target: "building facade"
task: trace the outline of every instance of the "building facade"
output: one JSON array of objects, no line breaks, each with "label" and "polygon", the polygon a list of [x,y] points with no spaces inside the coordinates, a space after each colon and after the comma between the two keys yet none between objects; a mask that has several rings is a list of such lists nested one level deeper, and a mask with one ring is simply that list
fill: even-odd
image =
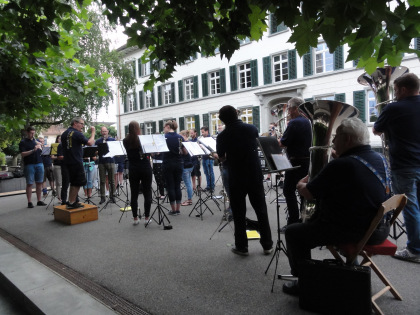
[{"label": "building facade", "polygon": [[[287,42],[291,34],[289,29],[271,20],[269,30],[260,41],[243,41],[239,50],[235,52],[230,60],[220,58],[220,54],[210,57],[200,55],[192,56],[189,62],[176,68],[172,78],[163,84],[159,83],[154,86],[153,91],[143,91],[143,83],[147,80],[152,68],[150,63],[142,64],[140,59],[143,53],[143,49],[120,47],[126,61],[131,63],[138,82],[136,88],[125,96],[117,95],[113,98],[117,109],[117,124],[119,137],[123,138],[127,132],[129,122],[135,120],[140,123],[143,134],[162,132],[164,121],[176,119],[180,130],[209,126],[211,135],[215,133],[219,124],[218,111],[223,105],[231,105],[238,109],[244,122],[254,124],[262,134],[268,131],[269,123],[279,120],[271,114],[271,110],[288,101],[291,97],[298,96],[306,100],[322,99],[335,100],[353,105],[359,109],[359,116],[370,128],[377,117],[375,96],[370,87],[358,84],[357,79],[364,71],[356,68],[354,61],[346,62],[348,47],[340,46],[334,53],[330,53],[325,43],[320,38],[317,47],[311,47],[304,56],[299,57],[293,45]],[[410,72],[420,75],[420,64],[416,54],[406,54],[401,65],[408,67]],[[374,146],[380,146],[380,138],[372,135],[371,141]],[[420,49],[420,40],[416,39],[412,44],[414,49]]]}]

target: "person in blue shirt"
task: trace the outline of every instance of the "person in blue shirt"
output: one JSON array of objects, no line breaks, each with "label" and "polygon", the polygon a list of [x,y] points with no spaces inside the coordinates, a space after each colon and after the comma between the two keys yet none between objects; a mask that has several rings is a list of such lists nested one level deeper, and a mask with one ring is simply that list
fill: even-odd
[{"label": "person in blue shirt", "polygon": [[420,263],[420,207],[419,203],[420,197],[420,108],[419,79],[414,73],[408,73],[394,80],[394,94],[396,101],[385,106],[374,126],[373,132],[378,135],[384,132],[389,140],[389,148],[393,191],[397,194],[405,193],[407,196],[407,204],[403,210],[403,214],[407,235],[407,242],[406,247],[396,252],[394,257],[398,259]]},{"label": "person in blue shirt", "polygon": [[34,207],[31,201],[32,191],[32,187],[35,180],[36,187],[37,205],[41,206],[46,205],[41,199],[41,195],[42,187],[44,176],[44,170],[41,155],[42,149],[41,143],[37,142],[34,138],[35,132],[35,128],[31,126],[26,128],[27,135],[19,144],[19,149],[24,162],[24,172],[26,180],[26,193],[28,204],[28,208],[32,208]]},{"label": "person in blue shirt", "polygon": [[[214,166],[214,159],[211,157],[207,155],[202,155],[202,160],[203,170],[206,177],[206,181],[207,185],[205,189],[204,190],[208,191],[212,191],[214,190],[215,182],[213,166]],[[209,131],[209,127],[205,126],[204,125],[201,129],[201,136],[204,137],[210,137]]]}]

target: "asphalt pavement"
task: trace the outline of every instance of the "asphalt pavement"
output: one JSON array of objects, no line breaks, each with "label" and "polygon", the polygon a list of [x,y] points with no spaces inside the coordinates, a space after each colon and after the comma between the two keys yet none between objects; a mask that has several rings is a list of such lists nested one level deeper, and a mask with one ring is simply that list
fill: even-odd
[{"label": "asphalt pavement", "polygon": [[[155,222],[146,228],[143,224],[133,226],[131,213],[119,211],[127,199],[123,193],[116,204],[110,204],[104,209],[99,205],[99,220],[75,225],[68,225],[55,221],[51,204],[47,210],[45,206],[28,209],[24,194],[0,197],[0,273],[2,286],[7,283],[7,292],[14,294],[18,301],[33,313],[60,314],[251,314],[311,314],[300,309],[297,297],[285,295],[281,289],[284,280],[278,280],[275,273],[276,260],[267,268],[273,255],[265,256],[258,240],[249,240],[249,257],[236,256],[230,250],[233,243],[233,223],[218,231],[225,223],[216,203],[223,209],[223,199],[209,199],[202,205],[203,215],[199,217],[200,209],[194,210],[199,197],[194,196],[192,206],[181,207],[181,216],[168,216],[172,229],[166,230]],[[388,257],[375,257],[375,260],[403,297],[403,301],[395,300],[389,292],[378,300],[378,304],[386,314],[420,314],[420,297],[419,264],[401,261]],[[266,198],[273,237],[277,241],[276,191],[270,188]],[[289,274],[289,267],[286,255],[280,251],[277,267],[277,274]],[[328,250],[316,248],[312,251],[314,259],[333,258]],[[380,281],[372,274],[372,291],[382,289]],[[281,202],[279,213],[281,227],[285,220],[285,204]],[[406,238],[403,234],[396,242],[400,248],[405,244]],[[255,220],[255,214],[248,203],[248,218]],[[218,196],[223,187],[219,178],[215,192]],[[143,210],[143,198],[140,194],[139,205]],[[99,196],[93,196],[92,202],[99,203]],[[49,203],[52,197],[48,196],[45,202]],[[169,203],[163,203],[164,207],[169,208]],[[156,209],[156,204],[152,204],[152,211]],[[271,292],[273,278],[275,288]],[[215,168],[217,179],[220,172]],[[52,203],[59,204],[55,198]]]}]

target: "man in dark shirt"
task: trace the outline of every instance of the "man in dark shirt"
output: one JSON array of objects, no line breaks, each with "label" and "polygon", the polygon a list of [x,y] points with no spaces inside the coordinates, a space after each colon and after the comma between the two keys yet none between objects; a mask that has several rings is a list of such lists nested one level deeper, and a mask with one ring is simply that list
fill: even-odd
[{"label": "man in dark shirt", "polygon": [[[293,97],[288,102],[287,108],[290,120],[282,137],[279,141],[280,147],[286,147],[287,155],[293,167],[294,166],[300,166],[299,168],[286,172],[285,176],[283,192],[286,200],[288,215],[287,225],[294,223],[299,222],[299,208],[296,195],[296,185],[300,179],[308,174],[309,164],[309,149],[311,145],[311,138],[312,134],[310,121],[301,115],[297,107],[305,101],[298,97]],[[282,232],[284,232],[285,227],[283,227]]]},{"label": "man in dark shirt", "polygon": [[217,156],[221,162],[227,161],[226,165],[229,173],[228,179],[230,191],[230,204],[232,209],[235,228],[235,247],[231,250],[236,254],[246,256],[248,253],[248,241],[246,231],[246,196],[248,195],[251,204],[256,214],[259,225],[261,238],[260,242],[263,248],[264,254],[271,254],[273,242],[267,213],[267,209],[263,184],[263,177],[260,160],[258,155],[257,144],[258,130],[254,125],[246,124],[238,118],[236,109],[229,105],[225,105],[219,111],[219,117],[226,125],[225,130],[218,135],[216,144]]},{"label": "man in dark shirt", "polygon": [[414,73],[408,73],[394,80],[394,94],[397,102],[391,103],[386,106],[375,123],[373,133],[378,134],[385,133],[389,140],[389,148],[393,189],[396,194],[406,193],[407,197],[407,204],[403,211],[403,215],[407,233],[407,243],[405,248],[396,252],[394,257],[400,259],[420,263],[420,207],[419,203],[420,197],[420,108],[419,79]]},{"label": "man in dark shirt", "polygon": [[[42,160],[44,167],[44,176],[42,192],[44,197],[48,196],[47,195],[47,185],[46,180],[48,179],[53,194],[55,195],[55,190],[53,170],[52,159],[51,154],[47,154],[49,155],[42,155]],[[45,140],[43,136],[39,136],[37,140],[41,143],[42,147],[45,147]]]},{"label": "man in dark shirt", "polygon": [[73,209],[83,207],[83,205],[76,202],[77,195],[81,186],[86,185],[86,180],[83,163],[83,154],[82,145],[91,145],[94,143],[95,127],[91,125],[91,135],[89,139],[84,136],[82,132],[84,125],[84,119],[77,117],[72,119],[71,126],[62,134],[61,141],[62,139],[62,144],[64,160],[62,167],[69,176],[70,188],[67,209]]},{"label": "man in dark shirt", "polygon": [[26,179],[26,193],[28,204],[28,208],[32,208],[34,207],[31,201],[32,191],[32,187],[35,180],[36,186],[37,205],[41,206],[46,205],[41,199],[41,194],[44,175],[44,170],[41,156],[42,150],[41,144],[34,139],[35,132],[35,128],[31,126],[26,128],[27,135],[19,144],[19,149],[24,162],[24,172]]},{"label": "man in dark shirt", "polygon": [[[297,188],[300,194],[308,200],[315,199],[320,206],[312,219],[303,223],[298,223],[288,226],[285,232],[288,257],[292,275],[299,277],[299,262],[311,258],[311,249],[320,246],[359,241],[366,232],[380,205],[386,200],[390,182],[390,177],[386,175],[385,158],[372,150],[369,144],[370,139],[368,130],[365,124],[358,118],[350,118],[344,120],[337,130],[333,142],[336,153],[339,157],[326,165],[315,178],[308,183],[308,176],[299,181]],[[283,284],[283,292],[290,294],[299,294],[299,288],[297,280]],[[389,229],[376,230],[375,235],[375,244],[383,242],[389,233]],[[383,183],[370,167],[375,170],[384,181]]]},{"label": "man in dark shirt", "polygon": [[[115,168],[115,162],[113,157],[104,157],[100,155],[98,165],[99,171],[101,200],[100,200],[99,204],[105,203],[106,192],[105,188],[108,186],[110,197],[110,202],[115,203],[114,196],[115,184],[114,180]],[[94,142],[96,146],[102,143],[106,143],[108,141],[115,141],[115,139],[109,136],[109,131],[104,125],[101,129],[101,133],[102,137]]]}]

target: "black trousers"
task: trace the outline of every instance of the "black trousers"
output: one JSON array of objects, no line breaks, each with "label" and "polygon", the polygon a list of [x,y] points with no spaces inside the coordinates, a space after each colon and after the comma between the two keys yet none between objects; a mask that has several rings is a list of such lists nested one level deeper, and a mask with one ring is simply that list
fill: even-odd
[{"label": "black trousers", "polygon": [[235,245],[238,250],[247,250],[248,246],[248,241],[246,231],[246,196],[248,195],[251,204],[256,214],[260,230],[260,243],[264,249],[268,249],[272,248],[273,242],[268,217],[263,184],[262,179],[253,181],[240,179],[235,180],[235,176],[232,176],[229,181],[230,199],[230,204],[232,209],[235,228]]},{"label": "black trousers", "polygon": [[300,166],[299,168],[286,172],[285,175],[283,193],[285,197],[288,211],[288,216],[287,225],[299,222],[299,215],[300,213],[297,199],[296,190],[296,186],[299,181],[308,174],[309,164],[309,158],[307,159],[301,159],[291,160],[292,166]]},{"label": "black trousers", "polygon": [[142,184],[143,193],[144,201],[144,211],[145,217],[149,217],[150,213],[151,206],[152,200],[152,168],[145,168],[129,167],[129,179],[131,194],[131,199],[130,203],[132,212],[134,218],[138,216],[138,198],[139,194],[140,184]]},{"label": "black trousers", "polygon": [[163,163],[162,170],[163,170],[166,187],[168,192],[168,196],[170,204],[181,203],[182,195],[181,188],[181,184],[183,168],[183,164],[177,161],[168,161]]}]

